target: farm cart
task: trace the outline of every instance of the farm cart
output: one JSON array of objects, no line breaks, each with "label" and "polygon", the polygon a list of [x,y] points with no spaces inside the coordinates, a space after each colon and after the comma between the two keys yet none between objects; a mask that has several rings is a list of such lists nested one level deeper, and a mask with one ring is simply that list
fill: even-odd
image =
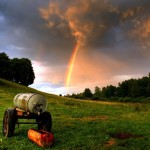
[{"label": "farm cart", "polygon": [[[51,115],[48,111],[45,111],[47,107],[47,102],[45,98],[42,95],[33,93],[20,93],[22,94],[17,94],[14,98],[14,108],[8,108],[5,112],[3,118],[3,126],[2,131],[3,129],[3,135],[6,137],[10,137],[13,135],[15,128],[16,125],[23,124],[37,124],[39,130],[43,130],[49,132],[51,131],[52,124],[52,120]],[[19,119],[35,119],[35,122],[19,122]]]}]

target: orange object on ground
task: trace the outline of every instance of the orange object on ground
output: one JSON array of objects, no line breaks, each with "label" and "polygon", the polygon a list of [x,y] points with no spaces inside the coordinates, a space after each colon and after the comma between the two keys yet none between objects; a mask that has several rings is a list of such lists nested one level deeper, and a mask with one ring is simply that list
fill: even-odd
[{"label": "orange object on ground", "polygon": [[28,132],[28,138],[37,144],[42,147],[50,147],[54,142],[54,137],[52,133],[51,132],[47,132],[42,130],[30,129]]}]

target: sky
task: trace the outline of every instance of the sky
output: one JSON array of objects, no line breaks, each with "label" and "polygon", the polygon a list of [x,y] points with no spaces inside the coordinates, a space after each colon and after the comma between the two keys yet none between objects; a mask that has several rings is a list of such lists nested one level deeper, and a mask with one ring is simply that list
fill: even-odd
[{"label": "sky", "polygon": [[5,0],[0,0],[0,52],[4,52],[11,58],[30,58],[35,74],[35,80],[31,87],[50,93],[57,94],[67,94],[83,92],[85,88],[89,88],[93,91],[96,85],[101,88],[110,84],[117,86],[119,82],[132,78],[139,78],[145,76],[147,76],[150,71],[150,0],[13,0],[9,1]]}]

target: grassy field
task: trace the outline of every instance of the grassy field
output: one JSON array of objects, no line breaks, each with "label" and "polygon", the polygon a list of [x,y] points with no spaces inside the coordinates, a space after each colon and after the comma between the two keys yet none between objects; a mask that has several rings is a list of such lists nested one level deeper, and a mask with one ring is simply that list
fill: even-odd
[{"label": "grassy field", "polygon": [[16,126],[15,132],[13,137],[9,138],[5,138],[2,134],[2,122],[4,111],[8,108],[13,107],[13,99],[16,94],[29,92],[40,93],[44,95],[48,101],[48,106],[47,110],[51,112],[53,123],[52,131],[54,135],[55,139],[55,144],[49,149],[56,150],[101,150],[105,149],[120,150],[150,150],[150,104],[146,103],[133,103],[135,104],[129,103],[101,102],[96,102],[84,100],[77,100],[60,97],[53,95],[39,92],[31,88],[24,87],[17,84],[0,79],[0,123],[1,121],[0,130],[0,150],[37,150],[42,149],[30,141],[27,136],[27,133],[30,128],[37,128],[37,125],[20,125],[19,128]]}]

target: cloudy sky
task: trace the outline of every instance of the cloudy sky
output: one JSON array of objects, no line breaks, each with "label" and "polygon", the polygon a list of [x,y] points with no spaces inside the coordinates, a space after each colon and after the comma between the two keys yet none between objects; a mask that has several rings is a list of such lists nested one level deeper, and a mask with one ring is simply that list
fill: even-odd
[{"label": "cloudy sky", "polygon": [[24,57],[29,58],[32,62],[36,78],[33,85],[31,87],[51,93],[59,94],[76,93],[83,92],[84,89],[88,87],[92,89],[96,86],[103,87],[111,84],[117,86],[118,83],[126,79],[147,76],[150,71],[150,0],[10,0],[0,0],[0,52],[4,52],[11,58],[17,57],[20,58]]}]

